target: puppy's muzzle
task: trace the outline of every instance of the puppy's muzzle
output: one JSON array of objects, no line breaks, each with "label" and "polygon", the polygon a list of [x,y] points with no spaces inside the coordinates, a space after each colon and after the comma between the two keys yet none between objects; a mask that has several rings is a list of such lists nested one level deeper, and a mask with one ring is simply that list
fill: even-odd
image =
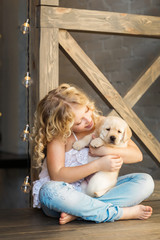
[{"label": "puppy's muzzle", "polygon": [[115,142],[116,138],[116,137],[112,135],[111,137],[110,135],[110,142],[113,143]]}]

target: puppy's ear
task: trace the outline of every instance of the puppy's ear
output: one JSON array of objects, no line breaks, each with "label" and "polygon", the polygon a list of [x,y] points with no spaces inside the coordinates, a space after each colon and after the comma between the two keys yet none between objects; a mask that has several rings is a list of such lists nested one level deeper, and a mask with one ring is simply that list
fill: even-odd
[{"label": "puppy's ear", "polygon": [[103,127],[105,120],[105,118],[101,119],[96,125],[95,132],[98,137],[103,129]]},{"label": "puppy's ear", "polygon": [[123,142],[124,142],[128,141],[131,137],[132,136],[132,132],[128,125],[127,124],[124,134]]}]

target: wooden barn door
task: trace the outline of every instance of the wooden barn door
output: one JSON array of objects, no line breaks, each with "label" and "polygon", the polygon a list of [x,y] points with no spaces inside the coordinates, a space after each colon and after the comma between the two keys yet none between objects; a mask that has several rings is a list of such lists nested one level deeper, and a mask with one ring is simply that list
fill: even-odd
[{"label": "wooden barn door", "polygon": [[[36,20],[33,25],[33,33],[38,32],[39,39],[38,54],[33,56],[36,63],[37,63],[38,79],[38,100],[42,98],[47,92],[57,86],[58,86],[59,66],[58,52],[60,43],[62,47],[88,78],[94,85],[107,101],[114,109],[110,114],[114,115],[118,114],[128,123],[138,138],[146,147],[153,158],[160,162],[160,143],[152,134],[141,120],[132,109],[132,108],[148,89],[156,80],[160,74],[160,57],[158,57],[133,85],[123,98],[119,94],[109,81],[97,67],[81,48],[67,30],[72,30],[102,33],[134,36],[139,36],[156,38],[160,38],[160,17],[117,13],[101,11],[85,10],[61,8],[59,7],[51,6],[51,0],[39,0],[34,12]],[[53,5],[58,5],[58,1],[52,0]]]}]

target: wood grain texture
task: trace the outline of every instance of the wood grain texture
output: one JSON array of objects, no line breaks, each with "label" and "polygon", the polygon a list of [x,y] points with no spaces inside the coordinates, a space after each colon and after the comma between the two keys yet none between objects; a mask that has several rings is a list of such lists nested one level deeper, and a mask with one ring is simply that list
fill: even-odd
[{"label": "wood grain texture", "polygon": [[133,220],[110,222],[103,223],[97,224],[93,222],[78,220],[68,223],[65,225],[59,225],[57,219],[47,217],[43,214],[41,210],[33,209],[1,209],[0,214],[0,239],[3,240],[41,240],[69,240],[73,239],[78,240],[105,240],[103,239],[112,240],[134,240],[138,238],[140,240],[160,240],[160,200],[157,201],[151,201],[143,203],[146,205],[151,205],[153,208],[153,215],[147,220]]},{"label": "wood grain texture", "polygon": [[160,55],[152,64],[137,80],[132,87],[127,93],[124,97],[124,100],[128,103],[130,107],[133,107],[139,100],[142,96],[153,83],[157,80],[160,75]]},{"label": "wood grain texture", "polygon": [[[32,16],[32,18],[30,20],[31,29],[30,32],[29,37],[30,35],[30,67],[31,75],[33,80],[33,84],[29,90],[30,92],[30,129],[32,132],[32,128],[34,123],[34,114],[36,110],[38,102],[39,102],[39,45],[40,33],[39,29],[35,27],[35,14],[36,14],[35,10],[35,6],[36,2],[31,0],[30,1],[30,16]],[[30,152],[31,166],[30,171],[31,181],[36,180],[38,175],[37,169],[33,168],[33,147],[32,145],[33,143],[34,142],[30,141]]]},{"label": "wood grain texture", "polygon": [[[33,126],[34,114],[38,103],[40,99],[46,95],[48,91],[58,86],[59,82],[59,52],[58,33],[58,29],[45,29],[45,28],[41,30],[35,27],[36,4],[41,1],[30,1],[31,10],[31,17],[32,15],[31,21],[30,44],[30,58],[31,68],[30,68],[33,80],[34,80],[30,93],[30,126]],[[30,173],[32,182],[38,178],[39,172],[40,169],[33,168],[33,147],[31,141],[30,145],[31,167]],[[51,1],[53,2],[55,3],[56,1]]]},{"label": "wood grain texture", "polygon": [[132,35],[148,37],[160,37],[160,17],[140,15],[132,14],[111,12],[76,9],[53,7],[42,6],[37,9],[39,13],[40,17],[39,27],[45,27],[50,28],[55,27],[63,29],[72,30],[89,31],[110,33],[115,34],[128,35]]},{"label": "wood grain texture", "polygon": [[39,68],[39,98],[41,99],[51,90],[57,87],[59,83],[59,54],[58,35],[58,29],[56,28],[49,29],[47,28],[43,28],[40,32],[40,39]]},{"label": "wood grain texture", "polygon": [[37,5],[45,5],[48,6],[46,5],[51,6],[58,6],[59,4],[59,0],[34,0],[34,4]]},{"label": "wood grain texture", "polygon": [[158,141],[146,127],[143,123],[138,117],[135,113],[125,102],[119,94],[110,83],[108,80],[100,71],[92,61],[85,53],[80,47],[77,43],[72,37],[66,30],[60,30],[59,35],[59,41],[61,45],[64,49],[80,68],[86,75],[99,91],[120,115],[129,125],[135,133],[139,139],[143,142],[152,155],[153,154],[156,159],[160,162],[160,144]]}]

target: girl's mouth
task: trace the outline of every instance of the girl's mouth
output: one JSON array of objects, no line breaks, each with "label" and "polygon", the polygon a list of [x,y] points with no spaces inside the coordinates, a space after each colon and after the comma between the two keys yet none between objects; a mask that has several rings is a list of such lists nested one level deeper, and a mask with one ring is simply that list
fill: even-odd
[{"label": "girl's mouth", "polygon": [[86,126],[87,129],[89,129],[93,127],[93,122],[92,120],[89,124],[89,125]]}]

